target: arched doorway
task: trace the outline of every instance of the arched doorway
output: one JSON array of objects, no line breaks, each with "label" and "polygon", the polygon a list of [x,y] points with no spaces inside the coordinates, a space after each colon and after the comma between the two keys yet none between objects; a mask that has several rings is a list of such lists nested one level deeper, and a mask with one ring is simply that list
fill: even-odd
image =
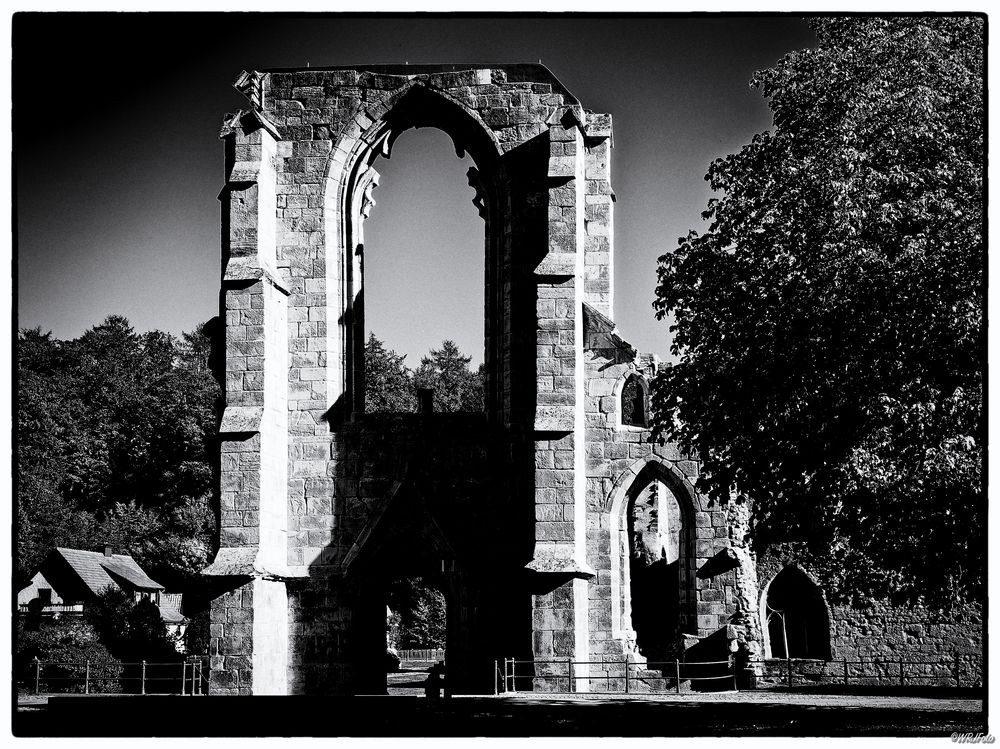
[{"label": "arched doorway", "polygon": [[821,590],[809,576],[795,565],[787,565],[773,578],[763,595],[762,617],[765,640],[765,653],[772,658],[795,658],[828,660],[831,656],[828,612]]},{"label": "arched doorway", "polygon": [[645,464],[612,507],[612,598],[611,602],[613,629],[629,651],[648,662],[670,660],[677,658],[683,648],[682,632],[694,630],[695,572],[692,556],[694,528],[692,501],[685,488],[666,464],[654,460]]},{"label": "arched doorway", "polygon": [[424,693],[424,684],[436,664],[444,662],[447,636],[447,603],[443,582],[437,574],[400,578],[389,583],[386,590],[387,606],[387,693],[391,695],[420,695]]},{"label": "arched doorway", "polygon": [[631,603],[631,622],[639,653],[650,661],[664,661],[675,653],[681,630],[682,567],[684,527],[682,511],[677,498],[662,480],[654,478],[631,497],[627,509],[627,522],[629,582],[628,593]]}]

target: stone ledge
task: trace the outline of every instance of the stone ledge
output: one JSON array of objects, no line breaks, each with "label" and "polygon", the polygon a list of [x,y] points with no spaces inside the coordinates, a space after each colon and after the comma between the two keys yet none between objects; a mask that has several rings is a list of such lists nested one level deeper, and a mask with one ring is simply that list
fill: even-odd
[{"label": "stone ledge", "polygon": [[257,577],[265,579],[283,580],[307,577],[309,572],[300,567],[291,567],[286,564],[278,563],[267,563],[260,560],[260,549],[256,546],[226,547],[220,548],[213,562],[202,571],[201,575],[212,576],[238,576]]},{"label": "stone ledge", "polygon": [[219,435],[255,433],[260,432],[260,425],[262,420],[263,406],[226,406],[219,429]]},{"label": "stone ledge", "polygon": [[[224,139],[234,134],[238,128],[242,130],[244,134],[250,134],[261,128],[277,141],[282,139],[276,126],[255,109],[250,111],[238,110],[234,113],[226,113],[219,134],[219,139]],[[251,100],[255,107],[259,106],[260,102]]]},{"label": "stone ledge", "polygon": [[608,341],[613,346],[623,351],[627,357],[636,360],[639,355],[638,350],[620,336],[617,326],[611,318],[604,314],[588,303],[582,303],[583,313],[585,347],[592,350],[602,348],[603,341]]},{"label": "stone ledge", "polygon": [[278,272],[267,263],[262,261],[255,255],[245,255],[243,256],[233,256],[229,258],[223,276],[223,282],[239,282],[254,281],[264,279],[268,280],[273,286],[286,295],[290,293],[288,288]]},{"label": "stone ledge", "polygon": [[571,253],[549,252],[536,267],[534,271],[534,276],[549,277],[570,278],[576,275],[577,253]]},{"label": "stone ledge", "polygon": [[261,161],[240,161],[235,163],[227,181],[229,184],[242,183],[257,183],[261,164]]},{"label": "stone ledge", "polygon": [[525,569],[538,573],[568,575],[585,579],[596,577],[596,573],[591,566],[576,559],[573,551],[573,547],[565,545],[555,546],[536,546],[532,561],[525,565]]}]

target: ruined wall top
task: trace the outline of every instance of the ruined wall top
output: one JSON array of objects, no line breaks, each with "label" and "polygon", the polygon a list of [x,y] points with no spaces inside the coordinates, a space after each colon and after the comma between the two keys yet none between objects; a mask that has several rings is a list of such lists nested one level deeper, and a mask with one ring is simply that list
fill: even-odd
[{"label": "ruined wall top", "polygon": [[563,95],[568,103],[580,103],[547,67],[539,63],[520,63],[510,64],[450,63],[446,64],[388,64],[295,68],[265,68],[255,72],[259,75],[274,75],[313,76],[318,83],[332,82],[341,85],[345,82],[362,87],[391,89],[396,88],[407,80],[419,79],[439,88],[480,85],[513,85],[521,83],[550,85],[552,92]]},{"label": "ruined wall top", "polygon": [[[496,134],[500,151],[535,135],[544,124],[575,124],[590,138],[606,139],[611,137],[611,116],[589,112],[543,64],[514,64],[373,65],[319,68],[281,68],[243,71],[233,85],[288,138],[294,140],[337,139],[339,125],[360,109],[364,111],[376,105],[372,114],[379,115],[377,102],[403,90],[421,88],[441,93],[470,112],[475,112],[485,126]],[[327,130],[322,129],[325,122],[332,126]]]},{"label": "ruined wall top", "polygon": [[496,85],[516,87],[520,84],[549,85],[549,92],[563,95],[565,103],[579,105],[578,101],[547,67],[539,63],[518,63],[514,64],[395,64],[294,68],[268,68],[241,73],[234,85],[250,98],[262,80],[269,77],[277,84],[292,82],[296,85],[331,85],[390,90],[397,88],[411,80],[418,80],[432,87],[445,89],[466,86]]}]

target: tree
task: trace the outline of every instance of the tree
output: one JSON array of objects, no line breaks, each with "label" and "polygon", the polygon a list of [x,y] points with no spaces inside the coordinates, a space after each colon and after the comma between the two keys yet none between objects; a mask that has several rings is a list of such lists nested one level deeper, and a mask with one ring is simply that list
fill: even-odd
[{"label": "tree", "polygon": [[85,616],[105,647],[117,658],[124,662],[139,662],[144,660],[156,662],[170,662],[182,659],[175,646],[175,638],[168,633],[157,606],[148,600],[134,601],[129,593],[116,588],[108,587],[94,601],[85,608]]},{"label": "tree", "polygon": [[18,680],[33,686],[36,674],[34,658],[46,663],[38,673],[41,689],[48,692],[84,692],[87,687],[87,662],[90,662],[89,689],[96,693],[115,693],[121,691],[120,681],[123,671],[121,664],[99,640],[97,633],[89,622],[73,617],[43,622],[40,627],[28,630],[22,621],[18,620],[17,643],[14,661],[14,672]]},{"label": "tree", "polygon": [[471,356],[464,356],[452,340],[444,340],[440,350],[432,349],[429,356],[422,358],[421,365],[414,374],[414,382],[417,387],[434,389],[435,410],[445,412],[465,411],[470,412],[483,411],[484,380],[482,367],[477,371],[472,371],[469,367]]},{"label": "tree", "polygon": [[415,411],[416,401],[412,379],[412,374],[405,364],[405,357],[388,348],[371,332],[365,347],[365,410],[370,413],[381,412],[399,413]]},{"label": "tree", "polygon": [[472,357],[463,355],[453,341],[445,340],[440,350],[431,350],[429,356],[423,357],[417,370],[413,373],[405,364],[405,356],[385,347],[384,343],[370,333],[365,349],[366,378],[365,383],[365,411],[370,412],[406,413],[416,411],[416,388],[434,388],[435,410],[443,412],[466,411],[482,411],[484,374],[482,365],[476,372],[468,368]]},{"label": "tree", "polygon": [[67,356],[62,343],[37,329],[21,331],[18,339],[17,358],[17,439],[15,451],[15,475],[17,494],[18,583],[26,583],[53,546],[74,546],[83,539],[91,518],[78,512],[74,503],[64,490],[79,472],[76,458],[89,453],[90,439],[82,423],[85,406],[75,392],[74,383],[67,370]]},{"label": "tree", "polygon": [[389,642],[392,646],[403,649],[417,648],[421,649],[444,648],[446,640],[446,601],[443,593],[432,583],[422,578],[408,578],[395,581],[390,585],[388,592],[388,604],[392,614],[392,619],[389,623]]},{"label": "tree", "polygon": [[60,341],[39,330],[22,330],[18,338],[18,445],[16,458],[18,509],[18,577],[25,582],[53,546],[93,549],[109,542],[121,551],[132,554],[154,577],[169,584],[180,584],[206,565],[214,527],[214,516],[209,503],[213,487],[215,417],[219,388],[209,368],[210,334],[207,325],[185,336],[183,344],[158,330],[138,335],[123,316],[111,316],[73,341]]},{"label": "tree", "polygon": [[711,224],[703,234],[692,231],[660,259],[656,315],[674,317],[672,349],[681,360],[657,380],[654,394],[655,419],[662,431],[700,455],[706,470],[699,487],[724,502],[734,487],[754,501],[753,541],[757,549],[792,550],[811,559],[835,599],[873,593],[946,602],[981,591],[984,550],[982,359],[984,354],[983,287],[983,22],[979,17],[814,19],[817,47],[792,53],[753,79],[773,112],[773,131],[758,135],[739,152],[713,162],[706,178],[717,192],[703,215]]}]

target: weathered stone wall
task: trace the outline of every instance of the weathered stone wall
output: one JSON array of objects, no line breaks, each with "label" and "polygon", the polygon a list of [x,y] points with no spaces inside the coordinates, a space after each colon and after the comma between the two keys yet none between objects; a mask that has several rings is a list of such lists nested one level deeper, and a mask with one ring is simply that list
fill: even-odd
[{"label": "weathered stone wall", "polygon": [[[593,307],[586,308],[587,390],[586,429],[588,520],[588,562],[598,574],[590,584],[591,649],[595,657],[618,663],[627,653],[636,663],[648,660],[633,628],[632,581],[628,572],[630,551],[628,519],[636,494],[657,481],[676,498],[682,513],[678,554],[678,637],[671,650],[660,650],[660,657],[686,657],[691,649],[695,660],[725,657],[735,639],[747,640],[746,621],[757,601],[750,560],[742,548],[748,520],[744,509],[734,502],[724,505],[712,503],[692,487],[698,475],[698,462],[672,444],[655,442],[650,429],[621,423],[622,387],[632,373],[651,381],[659,365],[654,357],[640,355],[620,337],[612,321]],[[698,647],[698,643],[711,639],[712,646]],[[750,640],[756,631],[750,627]]]},{"label": "weathered stone wall", "polygon": [[[910,684],[955,686],[956,679],[961,686],[981,686],[983,677],[983,631],[982,608],[976,604],[961,605],[949,612],[926,607],[896,605],[884,600],[873,600],[864,608],[828,604],[831,662],[811,671],[823,675],[826,683],[842,682],[846,659],[849,684],[899,684],[899,660],[905,661],[904,676]],[[758,562],[762,599],[766,594],[766,586],[785,565],[794,561],[765,554]],[[766,674],[765,682],[783,683],[783,666],[774,663]],[[770,657],[771,651],[765,644],[764,654]]]},{"label": "weathered stone wall", "polygon": [[213,694],[252,694],[253,616],[253,582],[215,596],[211,603],[210,644],[210,689]]},{"label": "weathered stone wall", "polygon": [[[223,194],[227,393],[223,449],[221,549],[209,572],[246,589],[266,579],[289,590],[254,596],[249,611],[251,632],[258,632],[288,595],[291,689],[343,690],[361,653],[353,646],[371,635],[367,611],[379,607],[352,576],[371,577],[375,548],[383,547],[392,524],[383,519],[398,495],[439,505],[410,520],[420,529],[436,528],[433,558],[421,564],[450,564],[469,580],[455,587],[456,639],[468,638],[461,628],[481,628],[480,603],[468,605],[475,583],[506,568],[521,569],[538,552],[542,560],[582,557],[583,529],[582,443],[574,444],[573,430],[583,427],[580,301],[610,306],[610,194],[607,159],[610,119],[598,116],[588,129],[586,112],[540,65],[487,69],[393,68],[275,71],[242,75],[237,84],[251,102],[251,111],[228,117],[222,134],[227,144],[227,187]],[[398,133],[416,125],[445,129],[478,164],[469,174],[486,227],[488,414],[491,426],[431,437],[451,450],[431,471],[425,467],[427,430],[380,423],[363,413],[364,220],[372,208],[376,157],[387,156]],[[247,664],[219,656],[217,690],[254,682],[240,671]],[[254,636],[253,663],[280,664],[281,638],[262,643]],[[558,522],[532,524],[534,500],[565,504]],[[215,650],[249,651],[226,640],[227,608],[217,608]],[[467,445],[489,454],[489,467],[465,465],[458,455]],[[575,618],[586,620],[586,586],[573,582]],[[470,491],[479,503],[495,497],[488,519],[468,510]],[[586,638],[577,631],[570,654],[585,657]],[[375,640],[363,648],[371,659]]]},{"label": "weathered stone wall", "polygon": [[[715,504],[694,490],[700,463],[673,445],[654,442],[649,428],[623,423],[622,390],[630,375],[651,380],[659,365],[654,357],[640,355],[620,337],[613,323],[613,192],[610,181],[611,117],[588,111],[540,64],[474,68],[409,66],[245,72],[237,82],[251,108],[225,119],[227,182],[222,193],[223,233],[222,313],[226,322],[226,406],[221,425],[220,550],[208,570],[220,592],[212,604],[212,691],[219,694],[372,692],[384,687],[385,588],[393,578],[434,575],[448,599],[448,676],[455,691],[492,691],[492,662],[512,656],[534,662],[535,689],[565,689],[566,662],[678,657],[709,661],[739,649],[758,656],[762,639],[756,566],[744,543],[750,508],[736,500]],[[468,176],[484,226],[486,400],[484,414],[369,414],[364,411],[364,223],[374,205],[378,157],[388,157],[398,134],[411,127],[439,127],[476,161]],[[898,610],[864,614],[833,609],[834,652],[874,653],[887,642],[909,643],[924,625],[926,652],[977,645],[949,625],[929,625]],[[639,603],[646,642],[637,642],[632,594],[645,597]],[[635,565],[637,524],[649,542],[644,565]],[[656,600],[657,579],[676,587],[676,601]],[[656,493],[641,519],[635,500],[644,491]],[[663,576],[633,587],[632,569]],[[670,553],[655,559],[660,537],[669,538]],[[587,666],[579,667],[576,689],[587,689]],[[872,633],[881,627],[888,633],[875,648]],[[661,616],[668,631],[649,638]],[[630,387],[630,411],[640,392]]]}]

